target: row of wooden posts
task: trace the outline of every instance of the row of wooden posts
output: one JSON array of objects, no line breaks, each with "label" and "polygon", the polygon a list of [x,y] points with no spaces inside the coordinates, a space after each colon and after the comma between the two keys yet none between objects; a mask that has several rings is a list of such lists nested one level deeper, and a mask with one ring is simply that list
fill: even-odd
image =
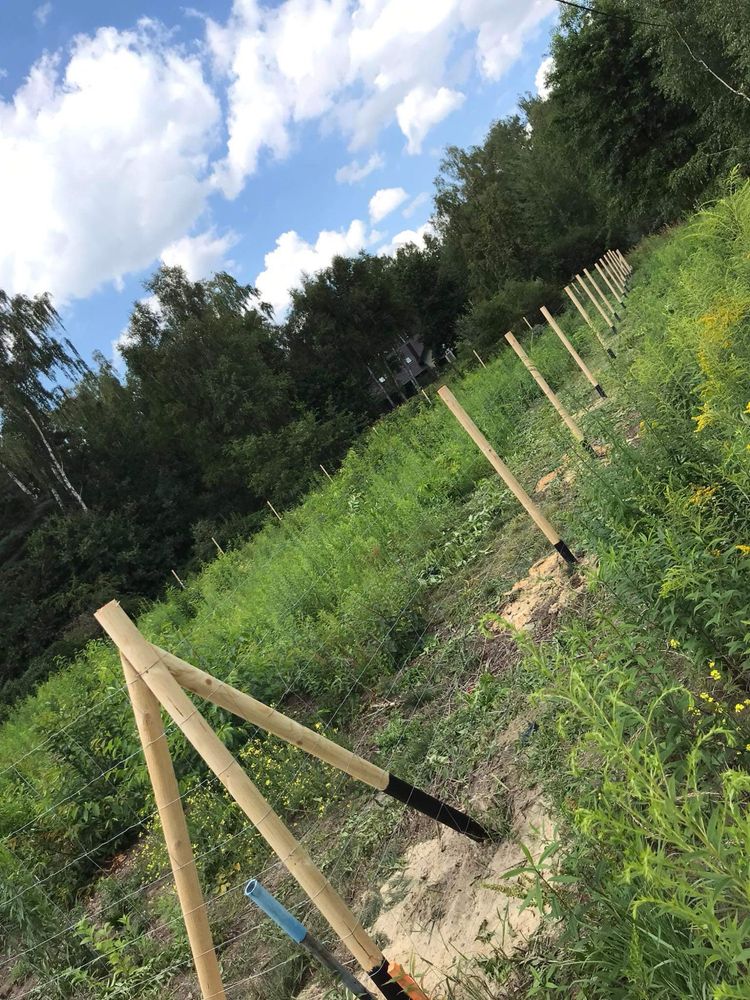
[{"label": "row of wooden posts", "polygon": [[[178,786],[162,722],[162,707],[232,796],[383,996],[392,1000],[427,1000],[423,990],[400,966],[389,960],[273,809],[188,696],[188,690],[355,778],[477,841],[488,840],[492,834],[469,816],[207,673],[149,642],[115,600],[99,609],[94,616],[118,648],[165,839],[203,1000],[223,1000],[225,994]],[[575,563],[576,557],[445,385],[437,393],[539,528],[566,561]],[[624,300],[630,268],[620,251],[609,251],[594,265],[619,306]],[[510,332],[505,338],[555,408],[576,441],[586,445],[584,434]],[[617,314],[588,270],[583,271],[590,285],[575,276],[611,330]],[[542,314],[601,397],[605,393],[547,309],[542,307]],[[586,311],[569,286],[565,292],[608,350]]]},{"label": "row of wooden posts", "polygon": [[[449,389],[444,385],[438,391],[438,395],[550,543],[567,563],[574,564],[579,561],[538,505],[529,495]],[[587,452],[594,453],[581,428],[549,385],[512,333],[508,332],[504,337],[550,402],[573,437]],[[605,279],[617,303],[622,305],[626,295],[628,279],[631,269],[619,251],[608,251],[594,266]],[[540,311],[584,375],[602,399],[607,397],[600,383],[583,360],[547,308],[543,305]],[[584,273],[608,310],[606,313],[594,297],[594,293],[578,274],[576,279],[596,305],[611,332],[615,330],[614,320],[620,316],[601,290],[588,270],[584,268]],[[565,291],[608,355],[615,358],[614,350],[608,345],[571,288],[567,286]]]}]

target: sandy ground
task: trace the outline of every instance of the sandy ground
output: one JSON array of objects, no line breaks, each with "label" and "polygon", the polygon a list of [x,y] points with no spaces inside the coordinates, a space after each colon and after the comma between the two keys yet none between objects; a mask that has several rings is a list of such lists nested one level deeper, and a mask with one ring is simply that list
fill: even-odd
[{"label": "sandy ground", "polygon": [[519,818],[512,839],[488,847],[474,843],[449,830],[442,831],[435,837],[413,845],[406,853],[403,867],[380,888],[385,907],[374,924],[374,931],[388,939],[386,954],[403,965],[420,982],[433,998],[438,998],[445,976],[467,956],[490,955],[498,945],[508,954],[523,948],[540,925],[541,915],[533,907],[523,908],[522,900],[490,888],[488,884],[502,883],[524,895],[517,878],[505,879],[504,873],[525,860],[519,842],[523,842],[536,858],[554,835],[544,802],[536,792],[531,791],[513,804]]},{"label": "sandy ground", "polygon": [[[513,585],[499,613],[502,619],[516,628],[533,631],[535,623],[542,624],[555,617],[574,599],[583,582],[579,574],[571,571],[559,556],[554,552],[532,565],[527,576]],[[503,627],[498,623],[493,629],[500,631]]]},{"label": "sandy ground", "polygon": [[[524,890],[518,878],[504,879],[504,873],[525,862],[521,844],[537,859],[554,836],[548,809],[538,789],[519,787],[503,765],[503,783],[513,821],[511,835],[500,844],[479,845],[442,827],[434,837],[412,845],[405,854],[403,867],[380,888],[384,906],[372,929],[387,939],[386,955],[405,966],[435,999],[440,997],[445,976],[468,956],[490,955],[499,947],[508,955],[523,949],[539,927],[542,915],[532,907],[523,907]],[[571,572],[555,552],[534,564],[527,575],[512,587],[499,610],[500,617],[518,629],[546,630],[564,607],[571,603],[584,583],[581,573]],[[520,715],[497,738],[498,753],[511,759],[515,745],[531,719]],[[480,776],[479,785],[489,785],[490,774]],[[500,883],[506,888],[504,892],[488,887]],[[493,627],[500,633],[506,628],[500,623]]]}]

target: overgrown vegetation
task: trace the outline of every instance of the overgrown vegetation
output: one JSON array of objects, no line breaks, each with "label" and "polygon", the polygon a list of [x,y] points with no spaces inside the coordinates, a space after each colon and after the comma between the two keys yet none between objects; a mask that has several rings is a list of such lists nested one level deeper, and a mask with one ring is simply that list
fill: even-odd
[{"label": "overgrown vegetation", "polygon": [[[744,185],[706,210],[685,229],[644,245],[622,337],[634,350],[621,393],[642,416],[636,447],[618,452],[609,466],[582,480],[582,503],[601,562],[592,602],[560,634],[556,643],[527,649],[528,667],[537,676],[535,698],[544,719],[528,755],[527,771],[545,781],[563,818],[555,865],[535,863],[526,867],[532,903],[547,907],[549,927],[545,962],[501,963],[502,975],[521,995],[550,996],[568,992],[587,997],[748,997],[750,906],[747,877],[750,710],[747,680],[750,515],[747,500],[750,477],[750,187]],[[560,771],[561,751],[567,755],[568,769]]]},{"label": "overgrown vegetation", "polygon": [[[16,675],[73,616],[61,651],[81,645],[91,626],[76,618],[112,596],[125,597],[149,638],[465,806],[471,777],[495,767],[502,730],[520,713],[532,713],[536,726],[503,751],[529,783],[540,781],[554,805],[560,832],[546,859],[522,866],[528,902],[546,913],[541,932],[519,955],[498,953],[448,985],[454,997],[524,996],[749,998],[748,786],[750,694],[747,689],[750,575],[750,187],[734,172],[726,192],[685,225],[646,239],[634,255],[635,279],[613,364],[573,315],[561,321],[611,394],[606,407],[582,415],[588,438],[611,446],[606,460],[593,460],[575,447],[516,359],[503,351],[479,371],[452,372],[452,389],[525,484],[564,464],[576,483],[559,476],[542,501],[571,544],[598,560],[587,593],[543,642],[496,631],[505,592],[547,548],[442,406],[414,398],[360,434],[331,483],[312,473],[318,461],[338,457],[376,412],[353,360],[384,348],[404,322],[433,344],[444,331],[487,349],[519,312],[538,303],[614,232],[632,237],[679,216],[710,180],[708,124],[726,105],[691,92],[679,42],[642,24],[568,16],[556,40],[554,95],[523,105],[532,131],[516,121],[497,122],[482,149],[449,152],[436,199],[440,241],[388,261],[340,261],[302,287],[281,335],[252,293],[225,276],[195,286],[171,270],[153,279],[161,311],[136,307],[124,382],[106,365],[64,393],[48,389],[54,373],[79,371],[73,353],[44,337],[52,317],[45,302],[0,301],[17,339],[3,366],[3,462],[34,498],[10,478],[2,589],[8,677]],[[9,711],[0,731],[0,981],[24,994],[105,998],[186,995],[190,962],[117,657],[96,640]],[[203,704],[211,723],[369,924],[382,904],[376,889],[395,868],[414,819],[299,754]],[[171,731],[169,735],[225,975],[251,997],[294,996],[307,975],[305,962],[264,923],[254,923],[240,894],[245,878],[259,874],[292,907],[307,914],[301,898],[191,750]],[[587,410],[590,393],[556,338],[537,327],[524,343],[571,410]],[[715,13],[688,6],[718,73],[739,80],[748,49],[710,47],[726,34]],[[145,606],[165,565],[208,563],[159,603]],[[259,513],[270,483],[278,483],[284,503],[309,492],[278,524]],[[625,128],[636,165],[623,177],[605,137]],[[636,100],[611,124],[612,92],[637,69]],[[499,834],[511,834],[514,818],[500,788],[486,813]],[[670,185],[661,185],[650,111],[658,92],[658,138],[669,150]],[[443,311],[430,329],[409,288],[431,289]],[[604,52],[610,90],[590,87],[591,52]],[[727,110],[722,127],[728,165],[742,143]],[[209,563],[214,532],[233,546]],[[352,356],[330,351],[339,340],[352,346]]]},{"label": "overgrown vegetation", "polygon": [[555,65],[548,98],[524,97],[518,114],[495,122],[480,147],[447,150],[436,184],[434,222],[438,238],[422,249],[404,247],[393,259],[370,256],[339,260],[302,282],[287,318],[274,318],[253,292],[226,275],[194,284],[176,269],[163,268],[147,284],[148,298],[135,305],[122,350],[124,371],[99,357],[89,372],[69,344],[55,340],[55,315],[48,301],[0,298],[0,690],[5,707],[96,635],[89,612],[115,591],[134,608],[163,592],[174,568],[182,577],[214,558],[213,536],[227,549],[264,524],[267,497],[280,509],[293,503],[315,482],[320,463],[335,467],[359,432],[382,412],[368,367],[390,380],[384,359],[402,334],[419,338],[428,349],[458,343],[494,355],[500,332],[542,303],[560,305],[560,287],[585,260],[594,260],[606,245],[633,245],[643,234],[682,217],[734,164],[746,164],[750,103],[738,91],[747,79],[748,26],[741,4],[668,4],[604,0],[600,16],[568,8],[551,42]]}]

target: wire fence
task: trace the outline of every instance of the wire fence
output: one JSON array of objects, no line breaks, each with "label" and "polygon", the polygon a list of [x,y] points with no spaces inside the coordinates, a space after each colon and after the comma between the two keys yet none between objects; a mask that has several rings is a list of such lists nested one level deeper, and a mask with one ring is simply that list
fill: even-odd
[{"label": "wire fence", "polygon": [[[354,675],[324,724],[323,732],[332,733],[336,720],[350,707],[355,693],[371,694],[364,680],[407,613],[415,608],[426,589],[419,571],[384,546],[383,562],[409,576],[412,588],[367,658]],[[47,873],[2,899],[6,912],[31,892],[40,892],[62,913],[60,905],[48,896],[45,887],[82,862],[92,863],[102,875],[107,871],[96,861],[115,843],[130,842],[151,829],[158,812],[153,808],[88,849],[78,840],[81,852],[56,870]],[[99,766],[91,751],[75,739],[75,727],[116,700],[127,698],[128,683],[112,674],[113,689],[0,770],[0,778],[14,772],[23,785],[44,802],[32,782],[19,768],[36,753],[53,752],[58,742],[67,740],[93,763]],[[115,793],[118,789],[111,779],[144,753],[140,745],[27,820],[0,836],[0,844],[9,851],[9,843],[39,825],[46,817],[70,804],[99,782],[108,782]],[[282,618],[290,624],[337,559],[346,558],[358,540],[353,535],[343,549],[331,543],[329,550],[330,560],[320,564],[303,550],[311,581],[282,612]],[[28,947],[14,951],[0,962],[0,970],[23,961],[32,966],[34,957],[47,955],[49,948],[78,933],[77,919]],[[134,910],[137,900],[143,901],[151,891],[168,883],[172,876],[171,868],[97,909],[97,922],[106,918],[111,911]],[[436,679],[448,653],[448,645],[434,659],[422,691],[405,717],[401,734],[391,745],[386,758],[389,767],[398,755],[410,725],[418,719],[429,687]],[[220,853],[249,849],[250,843],[259,841],[260,835],[250,824],[195,856],[198,864]],[[386,700],[394,694],[401,680],[400,674],[439,623],[435,618],[425,618],[412,643],[395,666],[390,684],[382,696]],[[401,835],[405,814],[403,810],[379,845],[379,860],[375,866],[368,862],[368,879],[373,886],[379,884],[389,863],[390,850]],[[263,968],[224,986],[229,994],[296,961],[295,955],[280,959],[278,955]],[[323,639],[286,679],[280,702],[294,691],[315,658],[326,652]],[[49,995],[70,980],[70,970],[66,969],[13,996],[18,1000],[42,993]],[[357,834],[354,829],[338,837],[336,853],[325,869],[329,879],[337,877]],[[241,891],[250,873],[235,884],[206,895],[205,906],[212,911]],[[263,929],[263,920],[257,920],[215,945],[222,955],[234,944]],[[519,402],[494,401],[510,435],[514,432]],[[171,645],[189,660],[197,659],[193,642],[188,634],[178,630]],[[178,795],[181,802],[199,790],[221,784],[210,772]],[[154,933],[145,913],[146,929],[136,936],[123,939],[123,948],[134,950]],[[99,952],[75,968],[79,978],[106,963]],[[169,978],[190,967],[193,959],[186,957],[159,971],[160,976]],[[326,812],[307,826],[300,840],[310,842],[324,827]],[[318,763],[304,756],[289,781],[302,780]],[[337,802],[349,778],[341,773],[331,783],[330,799]],[[306,920],[312,911],[312,903],[299,898],[288,907]],[[302,537],[282,522],[278,530],[287,530],[287,541],[281,552],[294,549]],[[391,528],[385,511],[378,508],[373,515],[385,540]],[[254,649],[262,651],[280,626],[278,621],[269,625]],[[85,989],[94,991],[112,978],[111,969],[101,976],[87,981]],[[278,872],[282,866],[277,859],[251,875],[257,878]],[[173,933],[182,924],[182,914],[161,922],[160,928]],[[449,705],[466,677],[454,676],[452,690],[444,690]],[[204,628],[219,615],[218,605],[207,615],[204,601],[201,624]],[[530,404],[537,398],[532,388],[524,387],[524,401]],[[599,474],[592,463],[576,453],[575,461]],[[367,734],[354,742],[355,751],[362,752]],[[168,736],[177,735],[174,722],[164,727]],[[238,597],[241,587],[240,578],[228,596]],[[208,702],[198,698],[195,712]],[[421,460],[429,462],[432,456],[425,453]],[[321,518],[320,529],[325,533],[325,523]],[[425,446],[414,439],[415,448]]]}]

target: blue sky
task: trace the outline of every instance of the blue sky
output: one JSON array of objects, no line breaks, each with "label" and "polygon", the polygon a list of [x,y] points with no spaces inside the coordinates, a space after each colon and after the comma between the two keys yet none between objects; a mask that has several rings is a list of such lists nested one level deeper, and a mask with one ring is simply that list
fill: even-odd
[{"label": "blue sky", "polygon": [[430,215],[432,186],[445,145],[480,142],[491,120],[513,111],[519,94],[536,89],[557,10],[553,0],[244,0],[209,0],[191,8],[156,0],[11,2],[0,7],[0,287],[10,292],[52,292],[68,334],[86,359],[96,349],[111,357],[135,299],[144,297],[143,282],[161,261],[182,264],[195,279],[222,267],[258,288],[281,316],[301,273],[325,266],[334,253],[391,252],[398,243],[421,239]]}]

